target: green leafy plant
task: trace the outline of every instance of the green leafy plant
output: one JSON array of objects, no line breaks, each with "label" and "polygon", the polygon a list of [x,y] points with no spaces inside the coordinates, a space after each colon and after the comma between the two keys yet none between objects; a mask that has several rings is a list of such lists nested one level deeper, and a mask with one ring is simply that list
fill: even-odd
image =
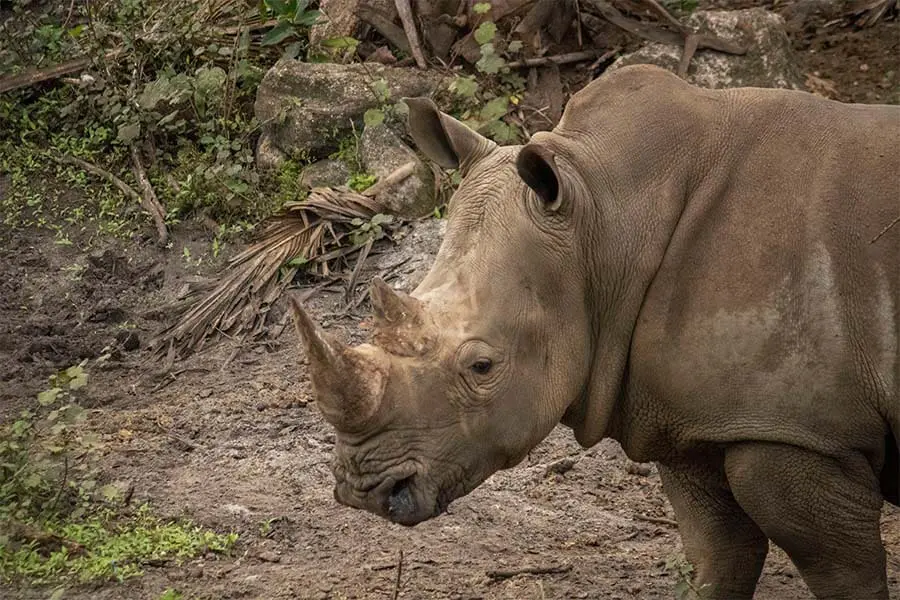
[{"label": "green leafy plant", "polygon": [[393,223],[394,219],[393,215],[379,213],[373,216],[370,220],[366,221],[358,218],[352,220],[351,223],[355,229],[350,232],[350,237],[351,243],[355,246],[359,246],[372,241],[376,241],[384,237],[385,233],[383,226]]},{"label": "green leafy plant", "polygon": [[694,567],[683,555],[677,554],[671,556],[667,559],[665,567],[667,571],[675,577],[676,581],[674,591],[677,600],[695,600],[702,597],[702,591],[708,587],[708,584],[698,587],[693,584],[694,571]]},{"label": "green leafy plant", "polygon": [[87,384],[88,376],[85,367],[87,360],[51,376],[49,388],[38,395],[36,407],[24,410],[16,420],[0,428],[0,520],[16,520],[25,521],[51,517],[61,514],[71,514],[77,517],[85,512],[81,501],[96,490],[95,469],[89,460],[100,445],[98,436],[81,431],[79,427],[84,421],[87,412],[76,402],[77,394]]},{"label": "green leafy plant", "polygon": [[[312,27],[320,18],[322,14],[319,10],[311,9],[309,0],[261,0],[259,8],[260,14],[264,20],[274,16],[279,23],[264,36],[261,43],[265,46],[276,45],[291,37],[301,37],[300,30]],[[293,56],[297,55],[296,51]]]}]

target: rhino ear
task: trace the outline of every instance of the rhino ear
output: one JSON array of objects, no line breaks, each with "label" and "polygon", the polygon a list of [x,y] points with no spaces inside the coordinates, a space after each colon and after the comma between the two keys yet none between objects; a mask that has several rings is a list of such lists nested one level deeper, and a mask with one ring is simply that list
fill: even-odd
[{"label": "rhino ear", "polygon": [[517,158],[516,163],[518,173],[523,180],[543,201],[548,210],[557,210],[561,204],[560,177],[553,151],[540,143],[532,142],[522,147]]},{"label": "rhino ear", "polygon": [[440,111],[431,99],[424,97],[403,99],[409,108],[408,128],[416,146],[431,160],[445,168],[466,171],[473,164],[496,148],[496,144],[452,117]]}]

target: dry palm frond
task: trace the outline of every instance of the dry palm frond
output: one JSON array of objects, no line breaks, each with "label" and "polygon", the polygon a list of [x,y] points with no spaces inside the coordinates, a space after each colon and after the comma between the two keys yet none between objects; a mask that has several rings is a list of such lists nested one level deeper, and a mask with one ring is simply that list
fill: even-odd
[{"label": "dry palm frond", "polygon": [[221,277],[195,290],[183,300],[169,308],[179,316],[176,322],[158,334],[152,342],[156,357],[167,354],[170,361],[201,349],[207,340],[222,335],[234,338],[256,337],[266,332],[268,311],[301,269],[313,274],[328,275],[336,265],[367,244],[347,244],[359,220],[366,222],[383,211],[382,205],[373,197],[357,193],[345,188],[314,188],[306,200],[286,205],[282,211],[265,221],[259,239],[229,261]]},{"label": "dry palm frond", "polygon": [[881,19],[885,17],[891,12],[900,13],[900,0],[861,0],[854,5],[847,13],[856,17],[855,24],[861,27],[869,27],[873,25]]}]

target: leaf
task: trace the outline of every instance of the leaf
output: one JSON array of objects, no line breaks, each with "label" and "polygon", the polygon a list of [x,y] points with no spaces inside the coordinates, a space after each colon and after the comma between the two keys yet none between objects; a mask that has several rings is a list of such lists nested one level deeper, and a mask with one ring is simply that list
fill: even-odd
[{"label": "leaf", "polygon": [[294,26],[290,23],[285,22],[281,22],[272,29],[262,38],[261,43],[262,46],[276,45],[291,36],[295,34]]},{"label": "leaf", "polygon": [[68,384],[69,388],[73,390],[83,388],[87,383],[87,375],[82,366],[78,365],[78,366],[69,367],[65,372],[69,380]]},{"label": "leaf", "polygon": [[385,113],[381,109],[368,109],[364,114],[364,123],[367,128],[370,127],[374,128],[382,124],[385,119]]},{"label": "leaf", "polygon": [[491,121],[501,118],[507,114],[509,104],[508,97],[504,96],[499,96],[486,103],[480,112],[480,118],[485,121]]},{"label": "leaf", "polygon": [[489,43],[481,45],[482,56],[476,64],[476,67],[482,72],[490,74],[496,74],[505,66],[506,62],[504,59],[496,54],[493,44]]},{"label": "leaf", "polygon": [[355,38],[348,36],[331,38],[321,41],[321,45],[328,48],[340,49],[351,48],[355,48],[359,45],[360,41]]},{"label": "leaf", "polygon": [[303,48],[303,42],[298,41],[287,45],[283,54],[283,58],[295,59],[299,56],[301,51]]},{"label": "leaf", "polygon": [[265,4],[277,15],[282,16],[288,14],[288,8],[285,3],[280,0],[265,0]]},{"label": "leaf", "polygon": [[476,14],[485,14],[491,10],[491,4],[488,2],[477,2],[473,7],[473,12]]},{"label": "leaf", "polygon": [[108,502],[113,502],[117,500],[122,497],[122,494],[118,487],[112,484],[108,484],[99,488],[98,493]]},{"label": "leaf", "polygon": [[490,21],[486,21],[479,26],[474,33],[474,37],[480,46],[492,41],[496,35],[497,29],[496,24]]},{"label": "leaf", "polygon": [[457,77],[449,86],[451,91],[460,96],[468,98],[473,98],[477,93],[479,86],[473,75],[469,77]]},{"label": "leaf", "polygon": [[297,19],[293,22],[297,25],[300,25],[306,27],[311,27],[316,24],[322,15],[321,11],[315,10],[311,10],[304,13],[304,15],[299,19]]},{"label": "leaf", "polygon": [[38,401],[41,406],[47,406],[54,403],[62,390],[57,387],[55,387],[48,390],[42,392],[38,394]]},{"label": "leaf", "polygon": [[123,142],[121,143],[129,144],[134,141],[140,136],[141,130],[141,126],[139,122],[134,122],[125,124],[119,126],[118,131],[117,140]]},{"label": "leaf", "polygon": [[389,86],[387,81],[383,78],[377,80],[372,83],[372,89],[376,96],[380,102],[385,102],[389,100],[391,95]]},{"label": "leaf", "polygon": [[194,80],[194,87],[195,91],[203,96],[209,95],[220,90],[227,80],[227,73],[220,67],[211,67],[213,68],[200,67],[196,72]]}]

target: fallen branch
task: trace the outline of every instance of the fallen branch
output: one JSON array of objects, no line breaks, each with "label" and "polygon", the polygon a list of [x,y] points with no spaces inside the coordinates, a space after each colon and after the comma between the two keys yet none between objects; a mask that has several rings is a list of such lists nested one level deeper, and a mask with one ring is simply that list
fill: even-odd
[{"label": "fallen branch", "polygon": [[658,26],[645,23],[626,17],[610,4],[602,0],[584,0],[591,5],[600,16],[620,29],[649,41],[667,44],[683,45],[689,33],[697,34],[697,49],[710,49],[729,54],[744,55],[748,50],[741,45],[715,36],[692,32],[684,26],[680,26],[678,31],[671,31]]},{"label": "fallen branch", "polygon": [[[21,74],[8,77],[0,80],[0,93],[11,91],[46,81],[56,79],[82,70],[91,65],[92,57],[82,57],[41,69],[36,69]],[[105,59],[109,60],[121,54],[121,48],[106,52]]]},{"label": "fallen branch", "polygon": [[659,517],[655,517],[638,513],[634,515],[635,519],[647,522],[656,524],[665,525],[677,528],[678,526],[677,521],[671,519]]},{"label": "fallen branch", "polygon": [[165,211],[158,199],[155,193],[140,159],[140,155],[136,145],[131,145],[131,154],[133,165],[133,172],[142,192],[141,206],[149,212],[153,218],[157,229],[160,245],[165,246],[168,239],[168,234],[165,222]]},{"label": "fallen branch", "polygon": [[50,157],[57,162],[76,166],[90,173],[105,179],[116,187],[123,193],[143,205],[143,198],[135,190],[122,180],[110,172],[84,160],[74,157],[66,155],[57,155],[51,154]]},{"label": "fallen branch", "polygon": [[509,569],[490,570],[486,573],[489,578],[501,580],[506,579],[520,575],[535,575],[558,574],[566,573],[572,570],[572,565],[561,565],[559,566],[542,566],[513,568]]},{"label": "fallen branch", "polygon": [[427,62],[423,53],[419,37],[410,3],[410,0],[395,0],[395,4],[408,40],[411,52],[416,63],[419,68],[423,69],[427,68]]},{"label": "fallen branch", "polygon": [[382,193],[386,190],[398,184],[414,173],[416,165],[416,161],[409,161],[392,172],[362,192],[363,196],[374,197]]},{"label": "fallen branch", "polygon": [[604,55],[608,54],[599,49],[596,49],[556,55],[532,58],[509,62],[507,66],[511,68],[536,67],[544,66],[550,64],[560,65],[592,60]]},{"label": "fallen branch", "polygon": [[411,48],[406,34],[404,30],[393,23],[392,19],[381,11],[367,4],[361,4],[358,9],[357,14],[360,19],[370,25],[391,44],[398,49],[407,54],[411,54]]},{"label": "fallen branch", "polygon": [[699,35],[690,32],[685,39],[684,46],[681,59],[678,67],[676,73],[680,78],[685,79],[691,60],[697,49],[699,41]]}]

